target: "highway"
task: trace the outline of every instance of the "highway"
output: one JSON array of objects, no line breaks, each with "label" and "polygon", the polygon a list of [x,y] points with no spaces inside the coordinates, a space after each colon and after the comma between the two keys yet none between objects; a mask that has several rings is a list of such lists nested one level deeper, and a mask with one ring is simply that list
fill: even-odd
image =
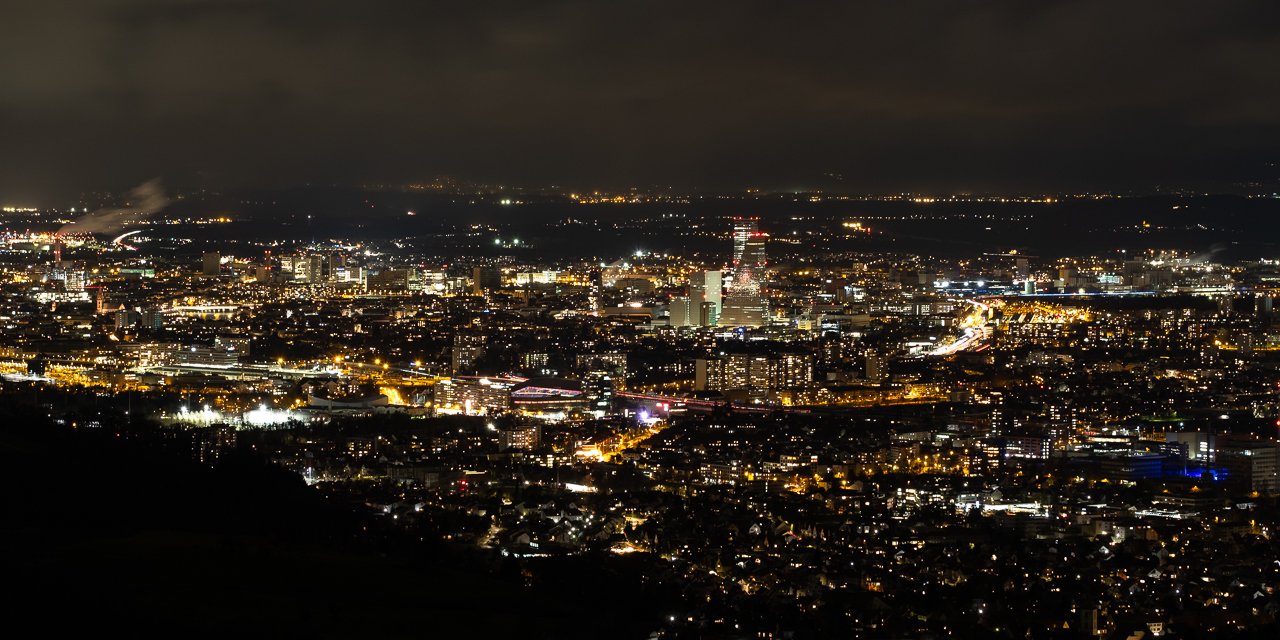
[{"label": "highway", "polygon": [[970,300],[970,311],[956,323],[958,333],[947,340],[928,353],[933,356],[944,356],[976,348],[981,344],[984,334],[983,328],[990,318],[992,308],[990,304],[976,300]]}]

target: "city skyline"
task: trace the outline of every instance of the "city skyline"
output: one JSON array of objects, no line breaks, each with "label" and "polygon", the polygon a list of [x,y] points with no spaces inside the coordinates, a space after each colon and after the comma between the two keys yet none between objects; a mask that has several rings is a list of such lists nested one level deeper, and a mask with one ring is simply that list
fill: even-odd
[{"label": "city skyline", "polygon": [[[495,598],[434,592],[431,579],[398,588],[418,614],[443,602],[506,611],[523,602],[518,618],[433,615],[476,636],[510,636],[507,625],[550,624],[567,603],[609,613],[609,624],[578,612],[579,624],[556,637],[592,637],[626,619],[620,637],[835,637],[1061,635],[1210,637],[1223,619],[1248,632],[1274,631],[1274,532],[1280,525],[1280,379],[1275,373],[1280,352],[1280,253],[1266,241],[1206,250],[1163,247],[1239,236],[1227,207],[1274,208],[1273,199],[1161,196],[1117,217],[1109,199],[1080,201],[1090,215],[1058,216],[1055,202],[875,203],[905,209],[854,218],[801,198],[760,218],[670,204],[464,202],[455,220],[435,220],[429,234],[406,234],[409,213],[357,197],[331,210],[359,227],[383,215],[398,234],[283,242],[275,231],[311,224],[270,207],[235,223],[224,214],[108,209],[131,231],[66,232],[65,212],[3,211],[0,242],[0,435],[9,499],[24,506],[90,495],[89,503],[33,525],[53,563],[17,562],[21,582],[40,584],[50,576],[128,576],[118,599],[77,601],[99,620],[123,614],[140,623],[190,627],[247,610],[216,593],[160,610],[150,604],[156,583],[191,592],[206,581],[260,584],[308,553],[343,553],[366,576],[388,566],[439,575],[443,566]],[[1078,227],[1087,219],[1109,226],[1055,242],[1063,251],[988,250],[960,234],[948,255],[921,252],[920,226],[952,225],[937,235]],[[306,629],[368,626],[366,615],[333,621],[327,611],[386,594],[335,586],[298,607],[259,613],[263,621]],[[65,536],[85,512],[93,514],[91,565],[67,566]],[[188,572],[212,532],[224,540],[218,565]],[[1185,226],[1143,223],[1146,207],[1189,214]],[[233,541],[267,531],[279,542],[245,551]],[[152,581],[129,570],[160,550],[173,560],[151,562]],[[596,240],[550,241],[578,227]],[[1109,251],[1069,250],[1089,236]],[[583,214],[599,206],[615,212],[604,222]],[[48,479],[49,461],[71,470]],[[480,222],[476,210],[505,214]]]},{"label": "city skyline", "polygon": [[0,523],[12,620],[55,635],[394,637],[669,640],[1234,639],[1280,638],[1280,92],[1280,5],[1274,2],[952,1],[639,2],[366,0],[52,0],[0,5]]}]

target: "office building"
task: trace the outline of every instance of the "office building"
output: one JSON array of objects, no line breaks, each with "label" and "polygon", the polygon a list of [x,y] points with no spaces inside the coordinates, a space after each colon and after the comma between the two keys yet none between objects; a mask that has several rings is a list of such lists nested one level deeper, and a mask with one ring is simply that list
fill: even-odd
[{"label": "office building", "polygon": [[710,327],[718,325],[720,312],[718,302],[702,302],[699,312],[698,321],[697,325]]},{"label": "office building", "polygon": [[499,451],[513,448],[531,451],[539,448],[541,441],[541,427],[537,425],[529,425],[525,426],[519,426],[499,431]]},{"label": "office building", "polygon": [[422,290],[428,293],[445,293],[448,289],[448,275],[447,270],[437,267],[429,267],[419,271],[419,278],[422,283]]},{"label": "office building", "polygon": [[1280,475],[1277,475],[1277,461],[1280,456],[1280,451],[1274,442],[1254,440],[1236,440],[1220,447],[1217,451],[1217,463],[1219,479],[1225,478],[1227,483],[1240,490],[1266,496],[1280,494]]},{"label": "office building", "polygon": [[759,294],[766,264],[764,237],[758,230],[756,219],[737,219],[734,224],[733,239],[733,278],[729,286],[731,294],[748,295],[755,295]]},{"label": "office building", "polygon": [[1216,459],[1216,438],[1214,434],[1200,431],[1183,431],[1181,432],[1169,432],[1165,433],[1166,442],[1180,444],[1186,446],[1186,459],[1203,463],[1213,463]]},{"label": "office building", "polygon": [[718,326],[727,327],[759,327],[765,325],[768,314],[767,302],[759,295],[739,295],[732,293],[724,299],[723,308],[718,318]]},{"label": "office building", "polygon": [[726,389],[768,388],[769,376],[769,358],[764,355],[732,354],[727,357],[724,372],[724,384]]},{"label": "office building", "polygon": [[410,269],[389,269],[367,276],[367,288],[372,291],[409,291],[411,271]]},{"label": "office building", "polygon": [[160,330],[163,326],[163,312],[157,309],[149,309],[144,311],[141,316],[141,325],[145,328],[152,330]]},{"label": "office building", "polygon": [[482,379],[480,380],[440,380],[433,388],[435,408],[439,412],[456,412],[471,415],[486,413],[498,413],[510,409],[512,402],[511,387],[509,383]]},{"label": "office building", "polygon": [[869,381],[874,382],[881,382],[888,379],[888,357],[872,354],[866,357],[866,376]]},{"label": "office building", "polygon": [[755,219],[739,219],[734,225],[734,252],[733,277],[728,288],[728,294],[723,300],[717,324],[724,327],[758,327],[766,324],[768,313],[768,303],[760,294],[765,277],[766,255],[763,235],[758,232]]},{"label": "office building", "polygon": [[815,358],[810,354],[797,353],[799,354],[783,354],[770,359],[768,368],[769,388],[777,389],[803,387],[807,385],[812,381]]},{"label": "office building", "polygon": [[691,296],[674,296],[671,300],[669,307],[669,324],[673,327],[682,327],[699,324],[700,309],[693,309]]},{"label": "office building", "polygon": [[589,279],[588,298],[588,310],[594,313],[598,313],[601,307],[603,284],[603,271],[598,268],[592,268],[588,275]]},{"label": "office building", "polygon": [[76,269],[67,271],[65,275],[65,288],[69,291],[80,291],[84,290],[88,283],[87,275],[85,271]]},{"label": "office building", "polygon": [[459,334],[454,337],[454,342],[452,350],[452,371],[453,375],[471,374],[475,372],[477,364],[483,356],[485,340],[484,336]]},{"label": "office building", "polygon": [[237,335],[220,335],[215,337],[213,348],[237,353],[246,356],[250,354],[251,346],[251,338],[247,336]]},{"label": "office building", "polygon": [[757,233],[744,243],[741,259],[734,263],[734,274],[730,289],[730,295],[759,295],[765,280],[766,258],[764,237]]},{"label": "office building", "polygon": [[544,352],[527,352],[521,354],[520,359],[521,366],[525,369],[539,369],[547,367],[549,360],[549,354]]},{"label": "office building", "polygon": [[325,257],[325,269],[324,271],[325,281],[339,281],[345,279],[346,266],[346,257],[339,255],[330,255]]},{"label": "office building", "polygon": [[115,321],[115,325],[116,331],[121,331],[130,329],[138,324],[138,315],[137,311],[130,309],[121,309],[116,312]]},{"label": "office building", "polygon": [[282,269],[289,270],[286,266],[291,267],[294,281],[305,284],[323,284],[326,280],[326,267],[328,262],[325,256],[318,254],[295,256],[287,261],[282,257]]},{"label": "office building", "polygon": [[500,289],[502,285],[501,278],[501,271],[493,268],[479,267],[473,268],[472,285],[472,293],[479,295],[496,290]]},{"label": "office building", "polygon": [[309,284],[322,284],[326,281],[327,277],[325,270],[327,263],[325,256],[319,254],[308,256],[307,265],[306,282]]},{"label": "office building", "polygon": [[607,352],[605,353],[592,353],[578,354],[576,358],[576,365],[578,369],[608,369],[615,370],[621,373],[625,372],[627,367],[627,354],[620,352]]},{"label": "office building", "polygon": [[645,277],[621,277],[614,280],[614,288],[621,290],[628,290],[638,294],[646,295],[654,293],[656,288],[653,280]]},{"label": "office building", "polygon": [[618,373],[618,369],[611,367],[604,369],[592,369],[583,374],[581,381],[583,394],[586,398],[588,410],[595,412],[608,412],[611,408],[615,392],[622,389],[624,385]]},{"label": "office building", "polygon": [[725,389],[725,360],[712,358],[695,360],[695,390],[702,391]]},{"label": "office building", "polygon": [[187,346],[175,344],[166,347],[163,356],[163,363],[167,365],[193,365],[227,367],[236,366],[239,362],[240,353],[217,347]]},{"label": "office building", "polygon": [[203,256],[202,271],[202,275],[209,276],[216,276],[220,274],[221,255],[217,252],[205,252]]},{"label": "office building", "polygon": [[760,354],[731,354],[723,358],[695,359],[695,390],[776,389],[805,387],[812,381],[814,360],[810,354],[784,354],[776,357]]},{"label": "office building", "polygon": [[[719,314],[722,308],[722,301],[723,293],[721,272],[717,270],[693,272],[690,276],[690,287],[689,296],[696,306],[702,303],[713,303],[715,315]],[[710,326],[715,323],[699,322],[704,326]]]},{"label": "office building", "polygon": [[757,219],[753,218],[736,218],[734,223],[733,232],[733,262],[736,264],[741,262],[748,240],[758,233]]}]

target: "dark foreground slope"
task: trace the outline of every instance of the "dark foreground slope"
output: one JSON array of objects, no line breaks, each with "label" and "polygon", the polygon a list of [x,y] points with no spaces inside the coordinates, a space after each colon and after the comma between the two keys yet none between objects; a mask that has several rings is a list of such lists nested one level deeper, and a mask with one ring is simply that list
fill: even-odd
[{"label": "dark foreground slope", "polygon": [[412,547],[377,530],[377,520],[350,508],[326,504],[297,475],[244,454],[230,456],[212,467],[189,461],[189,442],[166,430],[107,423],[94,430],[54,424],[46,414],[6,393],[0,397],[0,539],[4,552],[6,603],[10,624],[49,633],[128,631],[133,635],[221,636],[244,634],[286,637],[593,637],[610,624],[606,611],[546,589],[531,589],[494,573],[450,560],[460,552],[432,545]]}]

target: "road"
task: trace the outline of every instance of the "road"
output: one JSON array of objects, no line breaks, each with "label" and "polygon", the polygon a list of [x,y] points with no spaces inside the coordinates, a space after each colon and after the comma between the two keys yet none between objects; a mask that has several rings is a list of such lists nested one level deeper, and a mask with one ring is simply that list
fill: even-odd
[{"label": "road", "polygon": [[937,346],[934,350],[930,351],[927,355],[943,356],[977,348],[982,341],[984,336],[983,329],[990,318],[992,308],[990,304],[976,300],[971,300],[969,312],[956,323],[957,334]]}]

